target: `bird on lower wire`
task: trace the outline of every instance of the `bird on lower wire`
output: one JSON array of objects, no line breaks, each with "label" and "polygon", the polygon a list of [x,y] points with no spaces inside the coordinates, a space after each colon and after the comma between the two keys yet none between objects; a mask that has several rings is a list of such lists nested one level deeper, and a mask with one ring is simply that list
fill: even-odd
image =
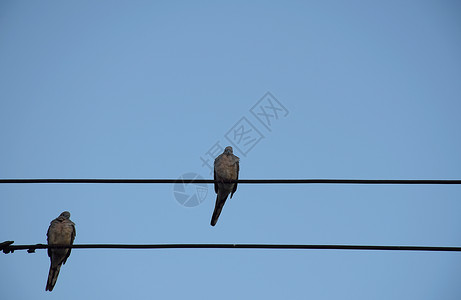
[{"label": "bird on lower wire", "polygon": [[[70,214],[68,211],[64,211],[55,219],[51,222],[47,232],[47,239],[48,245],[72,245],[76,235],[75,224],[70,219]],[[48,255],[50,258],[51,263],[46,287],[46,291],[52,291],[56,283],[62,264],[65,264],[71,252],[71,248],[48,248]]]}]

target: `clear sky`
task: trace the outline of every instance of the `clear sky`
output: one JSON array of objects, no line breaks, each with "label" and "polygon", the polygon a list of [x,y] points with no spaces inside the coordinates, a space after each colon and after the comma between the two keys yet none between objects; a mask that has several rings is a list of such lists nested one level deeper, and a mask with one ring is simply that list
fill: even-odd
[{"label": "clear sky", "polygon": [[[232,145],[240,160],[240,179],[279,178],[443,179],[461,179],[461,4],[457,1],[406,1],[199,1],[1,1],[0,10],[0,178],[176,178],[188,173],[213,178],[200,158],[208,158],[214,145]],[[269,243],[461,246],[461,186],[261,185],[240,184],[232,200],[228,200],[215,228],[209,225],[215,199],[212,184],[199,189],[201,204],[189,208],[180,204],[181,187],[165,184],[148,185],[52,184],[1,184],[0,189],[0,239],[22,244],[45,243],[49,222],[68,209],[77,229],[76,243]],[[0,256],[0,287],[2,299],[347,299],[461,299],[461,253],[298,250],[75,250],[62,268],[54,292],[44,292],[50,261],[44,249],[32,254],[22,251]],[[263,107],[270,116],[268,125],[257,111]],[[268,91],[271,95],[277,116],[264,97]],[[196,186],[187,186],[182,195],[194,195]],[[237,136],[238,131],[251,131],[249,135]]]}]

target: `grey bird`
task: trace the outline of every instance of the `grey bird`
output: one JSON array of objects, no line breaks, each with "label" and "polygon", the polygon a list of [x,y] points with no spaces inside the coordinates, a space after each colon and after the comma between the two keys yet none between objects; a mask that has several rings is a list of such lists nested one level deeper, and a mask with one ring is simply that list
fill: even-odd
[{"label": "grey bird", "polygon": [[214,185],[215,191],[217,195],[216,202],[214,210],[211,221],[211,226],[215,226],[216,223],[220,215],[225,202],[230,194],[231,199],[237,188],[237,183],[227,183],[225,181],[238,180],[239,168],[239,158],[233,154],[233,150],[231,146],[225,148],[224,152],[217,157],[214,162],[214,178],[215,182]]},{"label": "grey bird", "polygon": [[[47,239],[48,245],[72,245],[76,235],[75,224],[69,219],[71,214],[67,211],[64,211],[55,219],[51,222],[47,232]],[[46,287],[46,291],[52,291],[56,283],[62,264],[65,264],[71,252],[71,248],[53,249],[48,248],[48,256],[50,257],[51,263]]]}]

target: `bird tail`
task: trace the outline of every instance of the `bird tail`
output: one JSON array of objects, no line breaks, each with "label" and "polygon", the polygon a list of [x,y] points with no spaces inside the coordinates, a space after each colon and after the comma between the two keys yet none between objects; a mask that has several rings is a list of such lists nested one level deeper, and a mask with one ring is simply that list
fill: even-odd
[{"label": "bird tail", "polygon": [[52,291],[56,283],[59,273],[61,265],[59,265],[55,267],[51,266],[50,267],[47,283],[46,287],[46,291]]},{"label": "bird tail", "polygon": [[223,200],[220,196],[219,193],[218,193],[214,210],[211,220],[211,226],[215,226],[221,213],[222,209],[224,205],[228,195],[225,195],[225,197]]}]

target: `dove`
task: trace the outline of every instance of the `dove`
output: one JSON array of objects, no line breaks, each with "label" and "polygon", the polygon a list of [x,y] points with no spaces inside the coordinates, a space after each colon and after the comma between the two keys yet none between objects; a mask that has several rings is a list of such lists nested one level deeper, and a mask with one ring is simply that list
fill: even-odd
[{"label": "dove", "polygon": [[[76,235],[75,224],[69,219],[71,214],[67,211],[64,211],[55,219],[51,222],[47,232],[47,239],[48,245],[72,245]],[[59,272],[62,264],[65,264],[71,252],[71,248],[64,248],[60,249],[56,248],[48,248],[48,256],[50,257],[51,263],[46,287],[46,291],[52,291],[56,283]]]},{"label": "dove", "polygon": [[239,166],[239,158],[233,154],[233,150],[231,146],[225,148],[224,152],[217,157],[214,162],[214,176],[215,184],[214,182],[215,191],[217,195],[216,202],[214,210],[211,221],[211,226],[215,226],[226,200],[230,194],[231,199],[237,188],[237,183],[227,183],[225,181],[238,180]]}]

